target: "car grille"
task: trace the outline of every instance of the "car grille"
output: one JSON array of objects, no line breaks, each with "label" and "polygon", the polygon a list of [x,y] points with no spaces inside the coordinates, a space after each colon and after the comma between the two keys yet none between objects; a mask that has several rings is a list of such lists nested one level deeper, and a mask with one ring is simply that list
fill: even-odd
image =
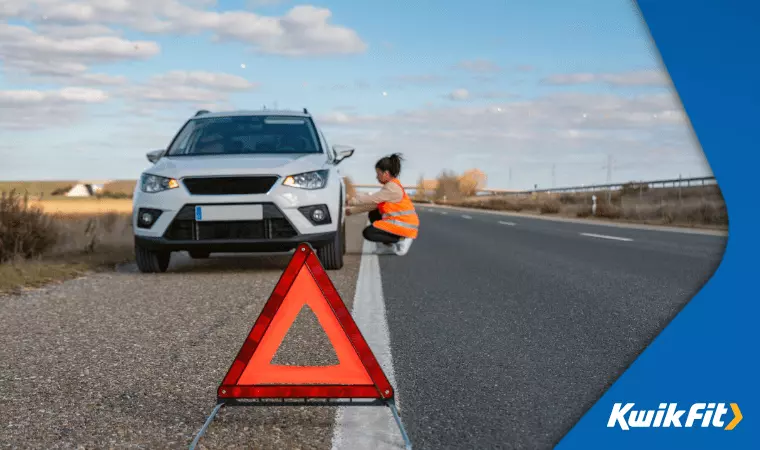
[{"label": "car grille", "polygon": [[166,231],[164,237],[169,240],[199,240],[238,239],[242,240],[261,239],[278,239],[296,237],[298,233],[277,207],[273,204],[263,204],[263,220],[255,221],[223,221],[195,222],[195,204],[185,205],[175,217],[173,221]]},{"label": "car grille", "polygon": [[231,176],[229,177],[192,177],[184,178],[183,182],[188,191],[193,195],[238,195],[261,194],[267,193],[278,179],[278,176]]}]

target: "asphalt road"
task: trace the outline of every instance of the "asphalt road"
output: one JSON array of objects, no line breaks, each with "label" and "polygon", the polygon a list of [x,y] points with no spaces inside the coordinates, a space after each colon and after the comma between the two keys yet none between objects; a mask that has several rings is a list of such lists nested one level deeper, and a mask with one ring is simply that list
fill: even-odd
[{"label": "asphalt road", "polygon": [[[178,253],[167,273],[158,275],[138,274],[134,266],[123,267],[118,273],[93,275],[20,296],[0,297],[0,409],[5,420],[0,424],[0,448],[112,448],[179,449],[187,447],[215,404],[217,388],[291,257],[287,256],[224,256],[198,262]],[[230,408],[222,411],[200,443],[202,448],[283,449],[330,449],[335,412],[333,408]],[[287,364],[328,364],[335,356],[313,313],[299,316],[275,357],[275,362]],[[349,309],[352,305],[359,264],[361,218],[351,218],[349,253],[344,270],[328,272]]]},{"label": "asphalt road", "polygon": [[[710,276],[721,258],[725,237],[631,229],[452,210],[423,210],[421,235],[407,256],[361,256],[363,216],[349,218],[349,252],[345,269],[329,273],[349,309],[357,296],[364,306],[358,321],[375,352],[393,363],[384,367],[395,381],[404,421],[415,448],[548,448],[555,444]],[[114,273],[89,276],[19,296],[0,297],[0,408],[6,419],[0,426],[0,448],[186,448],[214,405],[216,389],[290,257],[223,256],[200,262],[177,257],[166,275],[141,275],[130,265]],[[335,409],[292,408],[233,408],[222,410],[201,442],[203,448],[326,449],[334,448]],[[300,316],[275,358],[281,363],[328,364],[335,358],[313,316]],[[368,448],[398,448],[397,428],[377,429],[388,417],[357,414],[341,418],[345,440],[342,448],[358,449],[354,442],[365,442]],[[381,293],[369,295],[376,284]]]},{"label": "asphalt road", "polygon": [[379,256],[397,387],[402,397],[404,422],[416,449],[469,448],[552,448],[710,277],[720,262],[727,237],[677,233],[545,220],[448,209],[421,208],[421,235],[404,258]]}]

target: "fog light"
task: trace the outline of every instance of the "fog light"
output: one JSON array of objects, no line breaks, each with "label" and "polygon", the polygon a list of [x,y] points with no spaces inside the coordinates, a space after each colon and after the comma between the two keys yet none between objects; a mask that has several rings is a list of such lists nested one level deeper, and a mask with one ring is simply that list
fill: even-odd
[{"label": "fog light", "polygon": [[315,205],[300,207],[299,210],[313,225],[325,225],[331,223],[331,219],[327,205],[321,204],[323,205]]},{"label": "fog light", "polygon": [[325,214],[323,210],[319,209],[315,209],[312,213],[312,219],[316,222],[321,222],[325,219]]},{"label": "fog light", "polygon": [[158,218],[161,215],[162,211],[154,209],[140,208],[138,212],[137,220],[137,224],[139,228],[151,228]]}]

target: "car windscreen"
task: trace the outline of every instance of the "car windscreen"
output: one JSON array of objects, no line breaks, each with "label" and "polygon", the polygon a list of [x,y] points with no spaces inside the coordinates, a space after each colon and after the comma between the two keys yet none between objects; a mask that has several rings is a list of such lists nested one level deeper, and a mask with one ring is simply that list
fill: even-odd
[{"label": "car windscreen", "polygon": [[183,128],[167,152],[167,156],[182,156],[242,154],[322,153],[311,119],[301,117],[275,116],[232,116],[230,117],[213,117],[191,119]]}]

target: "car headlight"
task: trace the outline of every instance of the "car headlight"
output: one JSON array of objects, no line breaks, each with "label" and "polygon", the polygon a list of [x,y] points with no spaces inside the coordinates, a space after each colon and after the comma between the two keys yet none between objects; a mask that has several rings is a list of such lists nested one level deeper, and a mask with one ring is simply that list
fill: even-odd
[{"label": "car headlight", "polygon": [[140,181],[141,191],[148,193],[155,193],[180,187],[177,179],[148,174],[143,174]]},{"label": "car headlight", "polygon": [[284,185],[304,189],[321,189],[326,185],[329,171],[327,169],[287,176],[283,182]]}]

